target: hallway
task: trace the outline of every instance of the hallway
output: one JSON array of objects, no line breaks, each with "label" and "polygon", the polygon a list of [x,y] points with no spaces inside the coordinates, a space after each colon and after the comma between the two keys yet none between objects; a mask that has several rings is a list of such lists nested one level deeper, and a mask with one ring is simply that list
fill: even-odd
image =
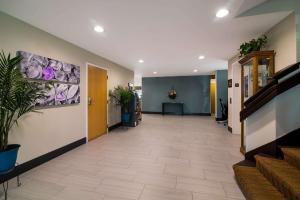
[{"label": "hallway", "polygon": [[104,136],[63,155],[21,176],[22,186],[17,189],[15,179],[10,181],[9,200],[101,200],[128,200],[132,199],[149,200],[215,200],[244,199],[234,179],[232,165],[244,158],[239,152],[240,142],[240,135],[231,135],[223,126],[216,123],[213,118],[197,116],[177,116],[143,115],[143,122],[137,128],[119,128]]}]

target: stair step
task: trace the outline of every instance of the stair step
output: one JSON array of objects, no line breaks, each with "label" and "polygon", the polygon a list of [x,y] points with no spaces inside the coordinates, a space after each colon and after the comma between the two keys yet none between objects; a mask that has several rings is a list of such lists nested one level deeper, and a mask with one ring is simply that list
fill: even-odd
[{"label": "stair step", "polygon": [[290,164],[298,168],[299,170],[300,168],[300,148],[285,147],[281,148],[281,149],[284,155],[284,160],[285,160]]},{"label": "stair step", "polygon": [[285,160],[281,160],[273,158],[258,155],[255,156],[256,162],[256,168],[288,199],[295,200],[300,200],[300,170],[297,168],[291,165],[287,162]]},{"label": "stair step", "polygon": [[235,173],[236,179],[241,189],[247,200],[286,200],[286,199],[268,180],[261,174],[257,168],[253,167],[246,166],[234,165],[233,168]]}]

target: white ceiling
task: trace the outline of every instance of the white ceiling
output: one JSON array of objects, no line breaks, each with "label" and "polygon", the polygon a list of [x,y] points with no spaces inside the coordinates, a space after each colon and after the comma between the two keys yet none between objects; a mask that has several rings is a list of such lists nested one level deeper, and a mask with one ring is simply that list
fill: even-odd
[{"label": "white ceiling", "polygon": [[[162,76],[208,74],[218,69],[227,69],[227,59],[236,54],[240,43],[258,36],[266,31],[285,17],[289,13],[285,12],[239,18],[235,18],[236,15],[264,1],[265,0],[21,0],[0,0],[0,10],[72,43],[135,71],[138,76]],[[224,7],[230,9],[230,15],[222,19],[216,19],[215,14],[217,10]],[[96,25],[101,25],[105,28],[105,33],[97,33],[92,29]],[[203,60],[198,60],[198,56],[203,54],[207,57]],[[144,59],[144,64],[138,63],[138,59]],[[158,75],[153,75],[153,71],[157,71]],[[197,74],[192,71],[198,69]]]}]

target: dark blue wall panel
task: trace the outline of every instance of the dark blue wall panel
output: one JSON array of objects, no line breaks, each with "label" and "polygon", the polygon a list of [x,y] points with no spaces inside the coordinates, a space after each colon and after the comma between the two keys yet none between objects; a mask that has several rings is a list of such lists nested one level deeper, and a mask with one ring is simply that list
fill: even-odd
[{"label": "dark blue wall panel", "polygon": [[[206,75],[204,76],[191,76],[169,77],[152,77],[142,79],[142,86],[143,94],[142,101],[143,111],[150,112],[161,112],[161,108],[162,102],[172,102],[175,101],[168,98],[168,92],[173,86],[177,93],[177,97],[175,102],[184,102],[184,110],[185,114],[204,114],[210,113],[210,76]],[[176,109],[169,108],[173,110],[172,111]]]}]

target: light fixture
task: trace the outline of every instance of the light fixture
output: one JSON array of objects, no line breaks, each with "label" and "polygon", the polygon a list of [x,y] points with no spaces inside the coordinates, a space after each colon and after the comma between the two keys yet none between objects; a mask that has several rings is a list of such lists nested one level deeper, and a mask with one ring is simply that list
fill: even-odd
[{"label": "light fixture", "polygon": [[205,56],[204,55],[200,55],[199,58],[199,60],[201,60],[205,58]]},{"label": "light fixture", "polygon": [[141,63],[144,63],[144,60],[141,59],[137,62]]},{"label": "light fixture", "polygon": [[156,70],[155,72],[154,70],[153,74],[157,74]]},{"label": "light fixture", "polygon": [[104,32],[104,28],[100,26],[98,26],[98,25],[94,27],[94,30],[99,33],[100,33]]},{"label": "light fixture", "polygon": [[219,10],[218,11],[216,14],[217,19],[218,18],[222,18],[228,15],[229,14],[229,10],[224,8]]},{"label": "light fixture", "polygon": [[199,71],[196,69],[194,69],[193,72],[195,72],[195,73]]}]

